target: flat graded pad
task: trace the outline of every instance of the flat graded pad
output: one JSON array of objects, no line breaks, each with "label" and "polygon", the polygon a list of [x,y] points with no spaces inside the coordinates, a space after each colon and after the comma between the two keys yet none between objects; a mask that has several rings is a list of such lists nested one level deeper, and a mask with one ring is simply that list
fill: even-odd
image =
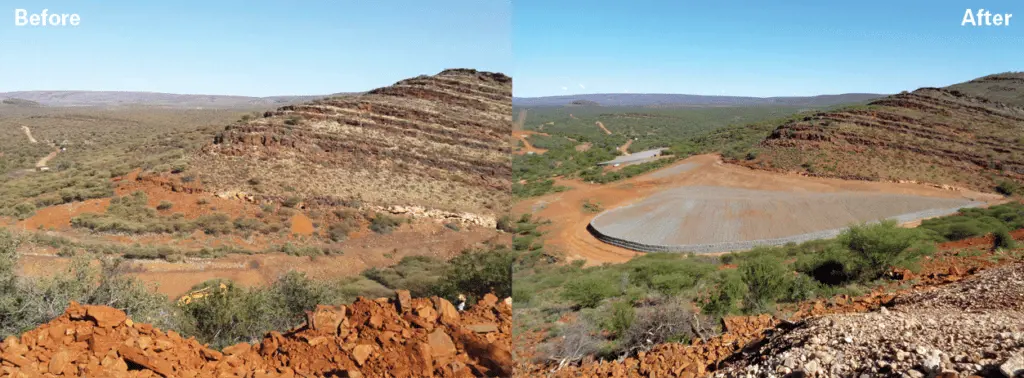
[{"label": "flat graded pad", "polygon": [[851,224],[878,221],[891,218],[903,222],[955,213],[959,208],[979,206],[984,203],[969,200],[867,192],[843,192],[823,193],[756,190],[709,186],[686,186],[664,190],[631,205],[608,210],[593,219],[589,228],[594,235],[605,242],[626,248],[647,252],[669,251],[706,253],[749,249],[759,245],[778,245],[836,236]]}]

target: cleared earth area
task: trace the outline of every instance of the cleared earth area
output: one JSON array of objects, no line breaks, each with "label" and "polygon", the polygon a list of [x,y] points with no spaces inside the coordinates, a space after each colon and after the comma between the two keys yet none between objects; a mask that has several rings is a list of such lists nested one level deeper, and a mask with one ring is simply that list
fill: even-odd
[{"label": "cleared earth area", "polygon": [[[600,225],[605,215],[584,210],[585,203],[598,204],[602,211],[616,213],[648,201],[647,209],[658,214],[645,214],[651,222],[641,225],[622,225],[623,229],[634,228],[649,233],[680,238],[678,244],[746,243],[737,245],[702,246],[700,252],[719,252],[749,249],[758,240],[801,236],[808,239],[832,237],[837,230],[853,223],[895,217],[902,223],[937,216],[980,203],[991,204],[1001,201],[1003,196],[962,189],[946,189],[918,183],[876,182],[813,177],[760,170],[724,163],[718,155],[696,155],[656,171],[607,185],[590,184],[574,180],[556,179],[556,184],[570,189],[517,202],[514,206],[514,213],[532,213],[535,217],[552,221],[542,229],[546,234],[545,245],[564,251],[568,258],[586,260],[587,266],[625,262],[642,251],[634,246],[629,248],[599,239],[588,226],[597,218]],[[705,193],[693,200],[694,209],[686,210],[687,195]]]},{"label": "cleared earth area", "polygon": [[757,190],[712,186],[687,186],[664,190],[634,204],[606,211],[593,219],[590,225],[597,238],[608,243],[644,252],[719,252],[748,249],[758,245],[778,245],[836,236],[847,226],[854,223],[896,218],[902,222],[954,213],[960,208],[983,205],[983,202],[954,198],[938,198],[897,194],[854,192],[813,193]]}]

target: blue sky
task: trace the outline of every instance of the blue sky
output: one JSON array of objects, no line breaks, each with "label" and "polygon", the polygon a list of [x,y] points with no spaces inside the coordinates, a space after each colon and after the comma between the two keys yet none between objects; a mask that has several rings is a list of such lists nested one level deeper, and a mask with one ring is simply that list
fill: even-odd
[{"label": "blue sky", "polygon": [[[773,96],[810,95],[855,92],[893,93],[925,86],[944,86],[993,73],[1024,70],[1024,1],[942,1],[938,0],[916,1],[677,1],[515,0],[513,14],[514,95],[524,97],[589,93],[678,93],[712,95]],[[961,22],[967,9],[985,8],[995,13],[1013,13],[1009,27],[961,27]]]},{"label": "blue sky", "polygon": [[[261,1],[220,0],[216,1],[3,0],[0,13],[0,92],[24,90],[114,90],[262,96],[329,93],[367,90],[391,84],[405,78],[460,67],[509,73],[512,68],[511,45],[511,2],[507,0],[415,0]],[[82,19],[81,26],[59,28],[15,27],[13,15],[18,7],[36,14],[46,7],[50,13],[78,13]]]}]

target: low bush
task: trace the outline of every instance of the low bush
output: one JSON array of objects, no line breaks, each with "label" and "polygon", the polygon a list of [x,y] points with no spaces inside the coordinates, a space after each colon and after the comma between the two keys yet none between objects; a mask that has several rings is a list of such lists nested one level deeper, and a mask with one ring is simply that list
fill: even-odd
[{"label": "low bush", "polygon": [[427,296],[436,294],[436,288],[447,267],[447,262],[428,256],[408,256],[403,258],[394,266],[383,268],[371,268],[362,272],[362,276],[388,287],[402,288],[410,291],[413,296]]},{"label": "low bush", "polygon": [[377,213],[371,220],[370,229],[375,232],[381,234],[389,234],[403,222],[400,218],[391,216],[381,213]]},{"label": "low bush", "polygon": [[1000,229],[994,233],[994,248],[1011,249],[1016,248],[1017,244],[1013,237],[1012,237],[1008,231],[1004,229]]},{"label": "low bush", "polygon": [[622,293],[615,283],[611,282],[603,277],[595,275],[587,275],[570,281],[565,284],[562,291],[562,298],[570,301],[579,307],[586,308],[591,308],[596,307],[604,299],[619,295]]},{"label": "low bush", "polygon": [[744,298],[744,305],[747,310],[757,313],[761,313],[770,311],[775,302],[789,290],[792,279],[792,270],[785,266],[781,260],[773,256],[763,255],[756,258],[742,262],[739,267],[742,280],[747,286],[747,294]]},{"label": "low bush", "polygon": [[701,321],[700,317],[689,310],[689,306],[684,301],[677,299],[672,299],[657,305],[637,309],[635,317],[623,335],[618,340],[617,348],[620,355],[634,355],[640,352],[649,350],[656,345],[668,342],[688,343],[696,334],[694,321]]},{"label": "low bush", "polygon": [[173,207],[173,203],[165,200],[159,203],[157,207],[157,210],[168,210],[172,208]]},{"label": "low bush", "polygon": [[998,192],[1004,195],[1011,196],[1017,194],[1021,192],[1021,185],[1015,181],[1007,180],[1002,180],[996,188],[997,192]]}]

